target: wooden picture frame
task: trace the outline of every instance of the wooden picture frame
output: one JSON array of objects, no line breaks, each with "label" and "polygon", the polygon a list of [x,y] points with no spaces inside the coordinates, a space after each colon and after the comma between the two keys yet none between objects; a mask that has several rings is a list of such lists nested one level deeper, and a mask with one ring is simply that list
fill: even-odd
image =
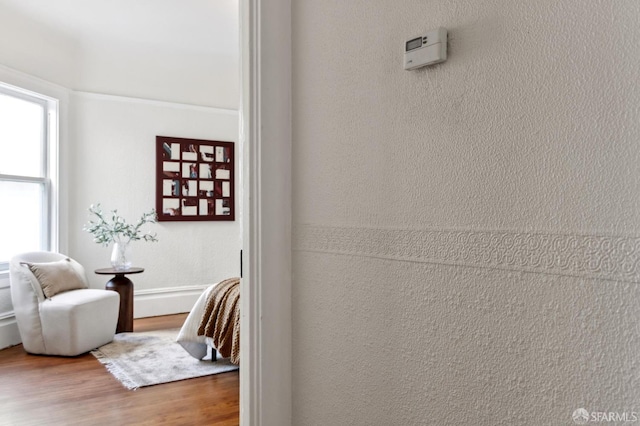
[{"label": "wooden picture frame", "polygon": [[235,221],[235,159],[233,142],[156,136],[156,209],[159,221]]}]

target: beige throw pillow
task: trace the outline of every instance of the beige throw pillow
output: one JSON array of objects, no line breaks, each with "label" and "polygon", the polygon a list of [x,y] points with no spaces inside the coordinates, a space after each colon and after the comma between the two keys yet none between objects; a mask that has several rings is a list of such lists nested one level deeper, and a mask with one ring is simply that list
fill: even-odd
[{"label": "beige throw pillow", "polygon": [[85,287],[83,280],[79,275],[72,265],[70,259],[66,258],[59,261],[46,263],[27,263],[29,268],[35,276],[40,284],[46,298],[50,298],[57,294],[62,292],[76,289],[80,289]]}]

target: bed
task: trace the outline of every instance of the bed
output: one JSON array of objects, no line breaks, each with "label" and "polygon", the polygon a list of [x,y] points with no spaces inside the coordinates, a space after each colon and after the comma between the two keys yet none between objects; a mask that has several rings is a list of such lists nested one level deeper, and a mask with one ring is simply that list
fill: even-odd
[{"label": "bed", "polygon": [[239,330],[240,309],[239,294],[239,278],[229,278],[207,288],[197,300],[179,332],[176,340],[190,355],[197,359],[202,359],[208,354],[208,348],[212,348],[212,360],[216,360],[216,351],[222,358],[230,358],[232,363],[238,365],[240,360],[239,347],[240,343]]}]

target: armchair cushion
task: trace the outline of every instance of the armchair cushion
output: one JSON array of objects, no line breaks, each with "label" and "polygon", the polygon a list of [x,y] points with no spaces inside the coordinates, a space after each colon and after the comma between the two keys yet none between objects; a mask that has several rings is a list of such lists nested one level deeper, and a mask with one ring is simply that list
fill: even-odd
[{"label": "armchair cushion", "polygon": [[25,263],[37,279],[41,287],[46,298],[50,298],[59,293],[71,290],[82,289],[87,287],[83,278],[76,269],[69,258],[66,258],[58,261],[43,263]]}]

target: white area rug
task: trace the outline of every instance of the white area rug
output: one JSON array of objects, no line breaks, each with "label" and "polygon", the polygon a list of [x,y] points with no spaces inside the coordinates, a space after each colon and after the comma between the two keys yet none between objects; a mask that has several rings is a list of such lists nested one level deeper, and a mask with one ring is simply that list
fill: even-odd
[{"label": "white area rug", "polygon": [[131,389],[216,374],[237,370],[238,366],[231,364],[229,360],[218,358],[217,363],[209,360],[198,360],[189,355],[175,340],[179,329],[136,333],[120,333],[115,336],[114,341],[91,352],[126,388]]}]

